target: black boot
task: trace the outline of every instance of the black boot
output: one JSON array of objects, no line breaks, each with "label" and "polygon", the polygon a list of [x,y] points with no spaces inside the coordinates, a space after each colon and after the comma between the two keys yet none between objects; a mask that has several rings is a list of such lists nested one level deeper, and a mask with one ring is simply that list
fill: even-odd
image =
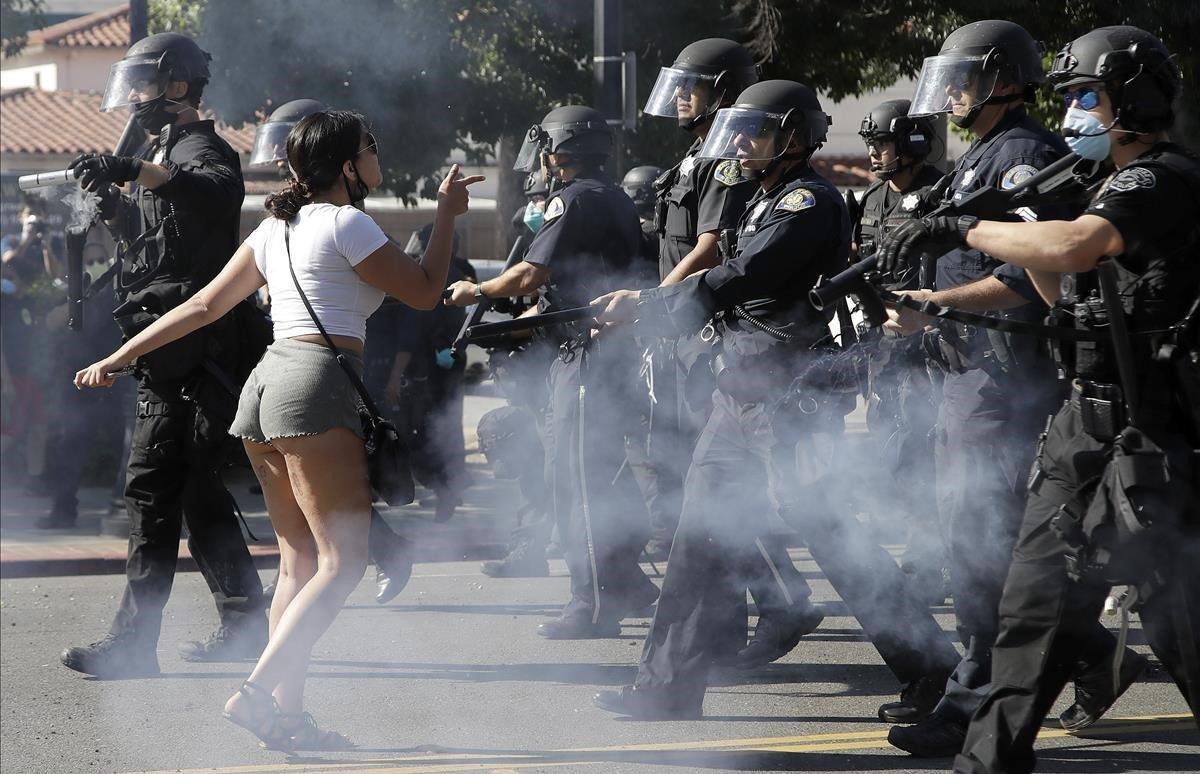
[{"label": "black boot", "polygon": [[927,675],[909,683],[902,689],[899,701],[886,703],[879,707],[878,718],[884,722],[896,724],[906,724],[917,723],[929,716],[943,696],[949,675],[945,672],[932,675]]},{"label": "black boot", "polygon": [[888,731],[888,743],[917,757],[929,758],[954,756],[961,752],[967,730],[967,723],[937,713],[933,713],[915,725],[893,727]]},{"label": "black boot", "polygon": [[217,662],[255,660],[260,657],[268,639],[266,618],[259,616],[252,616],[236,627],[220,625],[217,630],[204,640],[184,642],[178,646],[178,652],[184,660],[192,662]]},{"label": "black boot", "polygon": [[154,676],[160,673],[155,646],[135,641],[131,636],[121,636],[109,634],[102,640],[87,646],[67,648],[61,655],[61,662],[72,670],[104,679],[117,679]]},{"label": "black boot", "polygon": [[596,706],[619,715],[645,720],[698,719],[702,716],[702,695],[699,700],[679,698],[671,695],[665,690],[640,689],[635,686],[627,685],[615,691],[602,691],[594,695],[593,702]]},{"label": "black boot", "polygon": [[823,620],[825,614],[819,606],[809,605],[807,610],[785,621],[776,621],[771,618],[760,615],[750,643],[737,653],[736,666],[742,669],[753,669],[775,661],[784,656],[796,647],[803,636],[815,630]]},{"label": "black boot", "polygon": [[1064,729],[1072,732],[1079,731],[1095,723],[1136,680],[1148,664],[1148,659],[1132,651],[1127,651],[1122,659],[1119,684],[1115,693],[1112,684],[1112,662],[1107,658],[1097,665],[1088,665],[1075,676],[1075,702],[1060,715],[1060,723]]},{"label": "black boot", "polygon": [[580,612],[567,614],[541,624],[537,628],[537,632],[540,636],[550,639],[589,639],[612,638],[617,637],[621,631],[620,622],[609,617],[603,618],[593,624],[590,613]]},{"label": "black boot", "polygon": [[481,566],[481,570],[485,575],[495,578],[548,577],[549,572],[544,548],[529,541],[521,541],[515,545],[503,559],[484,562]]},{"label": "black boot", "polygon": [[72,529],[76,527],[77,519],[77,507],[61,505],[56,503],[49,512],[39,517],[34,525],[39,529]]},{"label": "black boot", "polygon": [[375,598],[377,603],[384,604],[395,598],[405,587],[411,578],[413,567],[411,544],[403,538],[396,536],[395,540],[389,541],[387,548],[381,548],[373,552],[375,556],[377,593]]}]

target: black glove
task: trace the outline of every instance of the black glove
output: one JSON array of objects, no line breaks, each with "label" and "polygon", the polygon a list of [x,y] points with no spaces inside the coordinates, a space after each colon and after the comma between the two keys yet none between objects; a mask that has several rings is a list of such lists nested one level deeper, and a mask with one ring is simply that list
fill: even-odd
[{"label": "black glove", "polygon": [[135,180],[141,172],[142,160],[126,156],[83,154],[72,161],[68,168],[80,182],[82,188],[93,193],[100,191],[101,187],[108,184],[119,185]]},{"label": "black glove", "polygon": [[102,186],[98,192],[99,200],[99,213],[102,219],[107,221],[115,218],[119,211],[119,207],[121,200],[121,193],[119,189],[110,184]]},{"label": "black glove", "polygon": [[907,221],[894,232],[884,238],[879,254],[878,270],[891,275],[909,265],[914,253],[924,248],[941,248],[943,252],[965,243],[967,232],[979,219],[972,216],[928,216],[924,218]]}]

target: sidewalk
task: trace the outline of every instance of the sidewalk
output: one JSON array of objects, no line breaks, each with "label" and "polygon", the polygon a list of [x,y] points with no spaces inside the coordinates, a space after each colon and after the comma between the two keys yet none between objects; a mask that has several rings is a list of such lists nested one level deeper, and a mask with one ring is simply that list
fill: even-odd
[{"label": "sidewalk", "polygon": [[[504,402],[497,398],[473,395],[467,397],[464,420],[467,439],[469,487],[462,493],[463,502],[452,519],[442,525],[433,522],[432,493],[418,486],[417,502],[402,508],[384,508],[380,512],[396,531],[413,541],[418,561],[444,561],[495,558],[503,555],[516,510],[517,494],[515,482],[494,479],[477,450],[475,428],[481,415]],[[9,578],[67,575],[121,573],[125,571],[126,539],[99,535],[101,520],[108,514],[110,493],[108,487],[81,488],[77,528],[69,530],[39,530],[33,525],[49,508],[49,499],[24,492],[19,486],[0,486],[0,577]],[[249,491],[255,482],[251,473],[240,469],[226,475],[226,483],[241,508],[249,528],[258,540],[246,540],[257,567],[275,567],[278,562],[278,547],[266,513],[262,496]],[[196,570],[185,539],[180,541],[180,571]]]}]

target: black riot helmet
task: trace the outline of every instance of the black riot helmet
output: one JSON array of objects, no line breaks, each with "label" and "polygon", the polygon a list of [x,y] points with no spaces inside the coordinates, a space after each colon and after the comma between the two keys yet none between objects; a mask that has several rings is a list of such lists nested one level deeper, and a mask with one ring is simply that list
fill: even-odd
[{"label": "black riot helmet", "polygon": [[[808,87],[797,82],[784,80],[768,80],[751,85],[738,96],[731,107],[719,110],[699,155],[703,157],[740,160],[769,160],[773,163],[762,171],[764,175],[780,160],[807,159],[825,140],[832,120],[823,110],[816,94]],[[747,139],[763,139],[771,136],[774,141],[757,152],[748,144]],[[804,150],[799,153],[788,153],[787,148],[793,138]]]},{"label": "black riot helmet", "polygon": [[103,112],[164,97],[170,81],[180,81],[202,87],[210,77],[209,63],[211,56],[202,50],[194,40],[183,34],[168,32],[147,36],[130,47],[123,58],[112,65],[100,109]]},{"label": "black riot helmet", "polygon": [[[937,56],[927,57],[924,61],[910,111],[913,116],[947,113],[956,125],[966,128],[972,125],[985,105],[1033,99],[1034,88],[1045,80],[1041,56],[1043,47],[1020,25],[1004,20],[984,20],[962,26],[948,36]],[[1022,94],[1001,96],[993,94],[997,85],[1015,85],[1023,87]],[[954,114],[955,107],[967,107],[965,114]]]},{"label": "black riot helmet", "polygon": [[570,154],[578,164],[600,166],[612,151],[614,144],[612,131],[602,114],[590,107],[575,105],[569,105],[552,109],[539,124],[535,124],[529,128],[513,169],[528,172],[536,168],[543,154],[557,153]]},{"label": "black riot helmet", "polygon": [[[862,119],[859,134],[868,146],[880,143],[895,143],[897,160],[887,168],[878,167],[872,161],[872,172],[882,179],[887,180],[903,169],[918,165],[929,156],[935,131],[932,116],[909,117],[910,101],[903,99],[886,100],[875,107]],[[901,156],[912,160],[906,165],[900,163]]]},{"label": "black riot helmet", "polygon": [[645,165],[632,168],[626,173],[621,182],[621,187],[634,202],[637,208],[639,217],[645,219],[652,218],[657,201],[657,197],[654,183],[663,173],[663,169],[656,166]]},{"label": "black riot helmet", "polygon": [[[662,68],[643,110],[645,114],[679,119],[682,128],[690,131],[710,120],[717,110],[731,103],[734,97],[759,80],[759,70],[748,50],[737,42],[722,38],[708,38],[690,44],[681,51],[671,66]],[[696,89],[707,89],[706,99],[695,115],[679,116],[678,101],[688,101]]]},{"label": "black riot helmet", "polygon": [[549,182],[546,176],[541,169],[535,169],[527,175],[523,185],[523,192],[526,198],[531,200],[537,197],[546,198],[549,193]]},{"label": "black riot helmet", "polygon": [[1173,104],[1181,90],[1182,78],[1170,52],[1158,38],[1142,29],[1131,26],[1108,26],[1091,31],[1069,43],[1056,55],[1049,76],[1056,89],[1066,89],[1084,82],[1103,82],[1111,98],[1115,117],[1122,127],[1134,132],[1151,133],[1165,130],[1172,124],[1174,116]]},{"label": "black riot helmet", "polygon": [[326,110],[326,106],[317,100],[309,99],[297,99],[285,103],[276,108],[256,130],[255,140],[249,164],[254,165],[268,164],[287,160],[286,144],[288,135],[293,127],[301,120],[311,114]]}]

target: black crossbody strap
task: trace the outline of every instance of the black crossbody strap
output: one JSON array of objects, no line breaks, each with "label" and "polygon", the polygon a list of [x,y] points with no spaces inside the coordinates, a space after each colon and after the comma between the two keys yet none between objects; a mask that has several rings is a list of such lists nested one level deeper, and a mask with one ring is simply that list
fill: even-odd
[{"label": "black crossbody strap", "polygon": [[285,231],[284,238],[289,270],[296,289],[308,313],[329,347],[334,352],[338,362],[350,380],[367,410],[377,421],[380,417],[380,413],[361,379],[333,341],[320,321],[302,288],[295,273],[290,252],[290,222],[285,222]]}]

